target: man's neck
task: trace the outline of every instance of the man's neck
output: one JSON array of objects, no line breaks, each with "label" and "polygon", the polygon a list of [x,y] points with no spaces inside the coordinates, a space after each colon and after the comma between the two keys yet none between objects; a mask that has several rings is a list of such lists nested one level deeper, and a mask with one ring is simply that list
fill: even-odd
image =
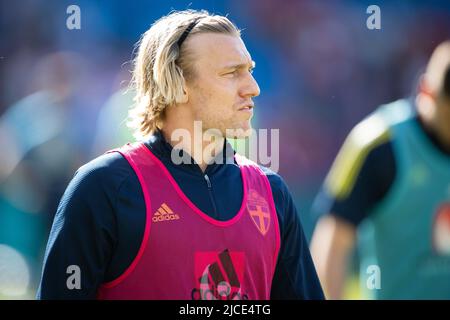
[{"label": "man's neck", "polygon": [[[175,129],[165,128],[161,129],[164,138],[173,148],[180,149],[184,152],[190,155],[204,173],[209,164],[213,163],[218,156],[224,152],[225,138],[222,136],[212,135],[205,135],[203,131],[198,132],[192,128],[185,128],[174,135]],[[183,133],[182,138],[180,138],[179,132]]]},{"label": "man's neck", "polygon": [[450,154],[450,127],[447,122],[448,116],[442,115],[438,112],[439,106],[434,106],[428,105],[432,102],[423,100],[418,102],[417,106],[418,111],[418,115],[420,122],[427,133],[435,140],[439,147],[444,153]]}]

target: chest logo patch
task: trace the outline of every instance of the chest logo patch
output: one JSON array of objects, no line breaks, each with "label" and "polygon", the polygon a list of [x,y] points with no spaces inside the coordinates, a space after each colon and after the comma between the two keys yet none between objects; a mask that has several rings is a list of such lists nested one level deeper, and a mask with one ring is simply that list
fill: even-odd
[{"label": "chest logo patch", "polygon": [[270,215],[269,206],[266,199],[260,195],[254,190],[250,188],[247,201],[247,208],[253,221],[255,225],[263,236],[267,235],[270,225]]}]

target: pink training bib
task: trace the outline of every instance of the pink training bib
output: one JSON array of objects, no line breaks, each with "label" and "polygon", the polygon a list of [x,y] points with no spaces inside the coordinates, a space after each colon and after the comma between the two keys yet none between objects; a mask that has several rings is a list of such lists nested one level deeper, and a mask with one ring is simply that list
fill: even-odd
[{"label": "pink training bib", "polygon": [[236,153],[235,158],[240,168],[243,185],[243,198],[240,210],[230,221],[217,221],[201,211],[187,198],[163,164],[143,143],[127,144],[120,149],[112,150],[119,152],[127,159],[137,176],[143,191],[146,207],[146,223],[144,235],[137,256],[125,272],[115,280],[101,286],[98,293],[98,299],[130,299],[223,300],[240,299],[263,300],[270,299],[271,286],[280,246],[279,227],[270,185],[266,176],[256,164]]}]

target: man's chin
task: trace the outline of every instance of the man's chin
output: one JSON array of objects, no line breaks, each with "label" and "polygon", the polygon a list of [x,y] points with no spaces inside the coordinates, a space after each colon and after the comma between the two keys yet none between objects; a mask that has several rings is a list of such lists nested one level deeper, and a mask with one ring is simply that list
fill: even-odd
[{"label": "man's chin", "polygon": [[246,126],[245,128],[227,129],[226,130],[226,135],[225,133],[226,138],[231,139],[244,139],[249,137],[252,133],[252,127],[250,126]]}]

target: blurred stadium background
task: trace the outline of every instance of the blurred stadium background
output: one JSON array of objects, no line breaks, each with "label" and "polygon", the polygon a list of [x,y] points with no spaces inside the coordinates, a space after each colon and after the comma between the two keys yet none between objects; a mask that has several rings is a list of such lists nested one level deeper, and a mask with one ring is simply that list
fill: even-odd
[{"label": "blurred stadium background", "polygon": [[[254,124],[255,128],[280,128],[280,173],[286,180],[295,198],[308,240],[311,236],[316,219],[311,212],[311,204],[340,146],[351,127],[380,104],[412,94],[418,77],[434,47],[443,40],[450,37],[450,1],[301,1],[297,0],[195,1],[96,1],[84,0],[62,1],[24,0],[12,1],[0,0],[0,299],[33,299],[39,280],[43,255],[53,216],[65,187],[79,166],[107,150],[131,139],[124,122],[131,99],[130,94],[123,94],[130,74],[133,45],[154,20],[174,9],[204,9],[229,16],[243,31],[243,38],[257,65],[254,74],[261,88]],[[381,30],[367,30],[366,25],[366,7],[375,3],[381,7]],[[81,30],[67,30],[67,6],[77,4],[81,10]],[[349,281],[347,298],[360,298],[354,279]]]}]

